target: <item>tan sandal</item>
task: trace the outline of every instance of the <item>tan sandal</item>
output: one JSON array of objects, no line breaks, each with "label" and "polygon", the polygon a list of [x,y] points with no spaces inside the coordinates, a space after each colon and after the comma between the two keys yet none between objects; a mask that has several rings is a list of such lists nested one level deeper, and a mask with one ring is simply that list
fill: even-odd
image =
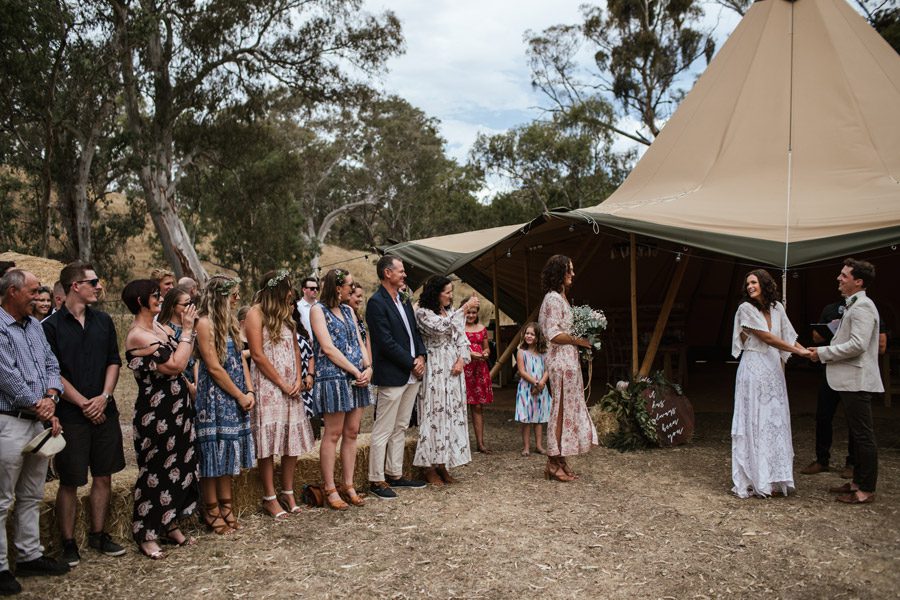
[{"label": "tan sandal", "polygon": [[436,471],[442,481],[446,484],[451,484],[458,483],[458,480],[453,477],[452,476],[444,465],[436,467]]},{"label": "tan sandal", "polygon": [[[324,489],[325,499],[325,503],[328,507],[332,509],[341,511],[349,509],[349,505],[341,499],[340,500],[340,495],[335,488]],[[339,499],[335,501],[330,498],[330,494],[338,494]]]},{"label": "tan sandal", "polygon": [[[205,504],[204,517],[204,521],[207,528],[217,535],[226,535],[233,531],[222,515],[219,509],[219,504],[216,502]],[[216,514],[211,513],[215,510]]]},{"label": "tan sandal", "polygon": [[356,491],[352,485],[341,485],[338,493],[343,500],[353,506],[360,507],[365,505],[365,500]]}]

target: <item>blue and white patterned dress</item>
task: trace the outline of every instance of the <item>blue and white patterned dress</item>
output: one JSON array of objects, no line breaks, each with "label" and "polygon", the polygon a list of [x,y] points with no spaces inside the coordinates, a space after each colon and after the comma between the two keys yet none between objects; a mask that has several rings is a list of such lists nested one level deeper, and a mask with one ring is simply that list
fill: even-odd
[{"label": "blue and white patterned dress", "polygon": [[[196,411],[195,424],[198,450],[200,459],[200,476],[204,478],[237,475],[242,468],[252,468],[256,464],[255,449],[251,430],[250,413],[243,410],[235,399],[218,386],[209,373],[204,361],[200,359],[195,406]],[[231,379],[240,390],[247,389],[239,347],[229,338],[227,342],[226,359],[223,366]]]},{"label": "blue and white patterned dress", "polygon": [[[549,382],[536,397],[532,385],[524,379],[519,379],[516,397],[515,420],[522,423],[548,423],[552,401],[549,390]],[[519,349],[523,357],[523,365],[528,374],[538,381],[543,377],[545,370],[544,356],[540,354],[535,354],[527,350]]]},{"label": "blue and white patterned dress", "polygon": [[[309,375],[316,375],[309,372],[309,361],[313,356],[313,346],[308,338],[298,333],[297,337],[300,350],[300,354],[302,371],[301,375],[304,379]],[[301,392],[301,396],[303,400],[305,410],[307,417],[314,417],[313,406],[314,389]]]},{"label": "blue and white patterned dress", "polygon": [[[314,340],[315,368],[315,382],[313,392],[313,414],[320,416],[327,413],[348,412],[354,409],[367,406],[372,402],[368,386],[364,388],[353,385],[354,378],[350,374],[334,364],[323,352],[318,340]],[[328,332],[335,347],[359,370],[363,371],[363,357],[355,327],[356,319],[351,308],[346,305],[340,305],[341,316],[340,320],[325,304],[317,303],[324,315]]]}]

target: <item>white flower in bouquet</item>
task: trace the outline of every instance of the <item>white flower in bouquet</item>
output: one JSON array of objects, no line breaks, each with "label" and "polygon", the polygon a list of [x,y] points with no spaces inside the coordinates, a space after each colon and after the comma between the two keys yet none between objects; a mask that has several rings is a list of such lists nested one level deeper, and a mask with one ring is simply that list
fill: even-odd
[{"label": "white flower in bouquet", "polygon": [[590,342],[592,349],[582,348],[580,353],[583,360],[590,360],[593,349],[600,350],[601,346],[600,335],[607,327],[608,323],[605,314],[600,310],[594,309],[587,305],[581,305],[572,307],[572,327],[571,336],[585,338]]}]

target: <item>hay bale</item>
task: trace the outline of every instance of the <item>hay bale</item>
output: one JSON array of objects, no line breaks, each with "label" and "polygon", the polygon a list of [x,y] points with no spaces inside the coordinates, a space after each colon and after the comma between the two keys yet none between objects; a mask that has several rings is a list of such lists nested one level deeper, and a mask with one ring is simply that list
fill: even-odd
[{"label": "hay bale", "polygon": [[11,261],[15,262],[17,268],[31,272],[40,280],[41,284],[50,287],[59,279],[60,272],[65,264],[57,260],[32,256],[15,252],[5,252],[0,254],[0,260],[5,261]]},{"label": "hay bale", "polygon": [[589,407],[589,413],[596,427],[600,444],[606,446],[608,438],[619,431],[619,424],[616,416],[611,413],[602,410],[599,404]]},{"label": "hay bale", "polygon": [[[109,515],[107,521],[106,531],[121,543],[130,543],[132,536],[131,530],[133,503],[132,498],[133,486],[138,470],[136,466],[129,466],[121,472],[113,475]],[[263,494],[262,484],[257,467],[244,471],[233,479],[233,497],[235,512],[239,516],[259,509]],[[55,504],[58,482],[53,480],[45,485],[44,504],[41,511],[40,525],[41,541],[49,553],[60,549],[60,536],[56,523]],[[322,481],[319,460],[318,443],[312,451],[299,457],[295,471],[294,490],[297,497],[305,484],[318,484]],[[89,497],[90,485],[79,487],[79,500],[76,512],[75,538],[80,547],[86,546],[90,514]],[[368,482],[369,434],[360,434],[357,441],[357,455],[354,473],[354,484],[359,491],[365,491]],[[411,465],[417,438],[411,433],[406,438],[404,464]],[[275,486],[280,480],[280,463],[276,462]],[[335,481],[340,481],[340,460],[339,455]],[[12,518],[6,524],[11,527]]]}]

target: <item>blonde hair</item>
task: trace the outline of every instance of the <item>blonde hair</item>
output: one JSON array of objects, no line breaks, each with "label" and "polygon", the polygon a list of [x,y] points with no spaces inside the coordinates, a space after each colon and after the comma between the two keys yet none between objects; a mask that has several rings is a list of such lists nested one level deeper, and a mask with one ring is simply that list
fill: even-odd
[{"label": "blonde hair", "polygon": [[283,272],[270,271],[264,274],[260,281],[260,288],[255,297],[255,304],[259,305],[261,311],[264,328],[268,330],[270,339],[274,341],[280,341],[283,326],[287,326],[290,330],[292,335],[296,335],[296,328],[292,316],[294,306],[287,293],[293,289],[291,278]]},{"label": "blonde hair", "polygon": [[[522,331],[522,339],[518,346],[519,349],[526,350],[531,350],[539,354],[544,354],[546,351],[546,340],[545,340],[538,323],[533,321],[526,324]],[[535,341],[532,348],[527,345],[524,338],[525,333],[528,328],[533,328],[535,335]]]},{"label": "blonde hair", "polygon": [[227,341],[230,336],[234,340],[240,340],[239,326],[235,315],[230,306],[230,296],[240,281],[226,276],[216,275],[209,280],[201,296],[199,308],[199,316],[209,318],[214,347],[221,364],[225,363],[227,350]]},{"label": "blonde hair", "polygon": [[172,277],[174,281],[174,273],[170,271],[163,268],[152,268],[149,278],[159,282],[166,277]]}]

